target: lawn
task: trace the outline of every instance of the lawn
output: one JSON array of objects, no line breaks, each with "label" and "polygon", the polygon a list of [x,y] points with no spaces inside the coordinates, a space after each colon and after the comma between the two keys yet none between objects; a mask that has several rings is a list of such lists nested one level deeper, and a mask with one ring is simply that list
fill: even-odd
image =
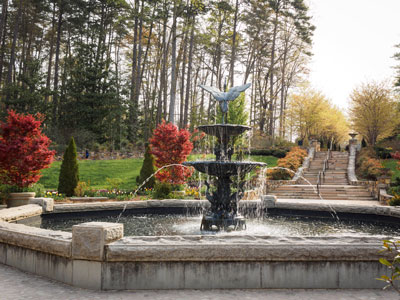
[{"label": "lawn", "polygon": [[[139,174],[143,159],[133,158],[132,159],[110,160],[79,160],[79,167],[80,181],[90,182],[90,186],[95,189],[107,189],[107,178],[118,178],[124,180],[120,187],[120,188],[130,190],[136,186],[136,178]],[[46,189],[57,189],[58,185],[58,180],[61,162],[57,161],[52,164],[50,168],[42,170],[42,177],[39,182],[44,185]]]},{"label": "lawn", "polygon": [[[79,167],[80,181],[90,182],[90,186],[95,189],[107,189],[108,187],[107,178],[113,179],[115,178],[122,179],[121,189],[132,190],[136,187],[136,178],[139,174],[143,159],[139,158],[131,158],[133,159],[109,160],[79,160]],[[58,186],[58,180],[61,162],[57,161],[52,164],[50,168],[42,170],[42,177],[39,182],[44,185],[46,189],[56,190]],[[272,156],[251,156],[251,160],[261,162],[267,163],[269,167],[276,166],[277,158]],[[213,155],[191,155],[188,160],[211,159],[214,157]]]},{"label": "lawn", "polygon": [[397,165],[398,160],[394,159],[386,159],[381,161],[384,167],[387,168],[391,169],[393,171],[392,180],[393,181],[394,181],[396,177],[400,177],[400,170],[396,167],[398,167],[398,163]]}]

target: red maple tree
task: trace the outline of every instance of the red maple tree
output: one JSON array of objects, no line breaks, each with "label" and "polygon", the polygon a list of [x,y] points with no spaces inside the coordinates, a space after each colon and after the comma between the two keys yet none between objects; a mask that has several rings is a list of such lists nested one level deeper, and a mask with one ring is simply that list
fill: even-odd
[{"label": "red maple tree", "polygon": [[21,190],[37,182],[40,178],[40,170],[49,166],[53,159],[55,152],[47,149],[51,142],[49,138],[42,133],[40,128],[43,118],[39,113],[35,116],[28,114],[19,114],[12,110],[9,110],[6,122],[0,122],[0,183],[10,185],[17,187]]},{"label": "red maple tree", "polygon": [[[173,123],[167,123],[164,121],[154,130],[152,138],[150,140],[151,151],[155,158],[155,165],[159,168],[172,164],[180,164],[184,162],[193,149],[193,145],[191,141],[191,134],[188,130],[184,129],[179,130]],[[158,180],[174,184],[180,184],[184,183],[185,179],[192,175],[192,169],[181,166],[172,166],[161,170],[155,175]]]}]

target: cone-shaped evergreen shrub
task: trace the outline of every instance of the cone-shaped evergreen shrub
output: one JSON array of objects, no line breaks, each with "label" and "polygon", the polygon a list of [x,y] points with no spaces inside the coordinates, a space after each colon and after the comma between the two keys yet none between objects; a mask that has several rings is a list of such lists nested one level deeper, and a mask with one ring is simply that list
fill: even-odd
[{"label": "cone-shaped evergreen shrub", "polygon": [[[156,170],[156,169],[154,165],[154,158],[152,154],[151,155],[150,147],[151,146],[147,145],[145,150],[145,154],[144,159],[141,170],[140,169],[140,174],[136,179],[136,180],[139,186],[140,185],[153,174]],[[147,182],[143,187],[144,188],[153,188],[155,184],[155,178],[153,175]]]},{"label": "cone-shaped evergreen shrub", "polygon": [[76,145],[73,137],[71,137],[69,144],[65,151],[60,171],[59,179],[58,192],[64,194],[69,197],[74,195],[74,190],[78,184],[79,180],[79,173],[77,157]]},{"label": "cone-shaped evergreen shrub", "polygon": [[363,148],[367,147],[367,144],[364,138],[363,138],[361,143],[361,147]]}]

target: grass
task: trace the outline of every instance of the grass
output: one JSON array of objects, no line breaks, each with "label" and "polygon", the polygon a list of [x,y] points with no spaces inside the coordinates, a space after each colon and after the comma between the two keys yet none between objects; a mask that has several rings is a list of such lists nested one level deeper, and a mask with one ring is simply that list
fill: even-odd
[{"label": "grass", "polygon": [[[107,182],[107,178],[113,179],[117,178],[122,180],[121,189],[128,190],[133,190],[137,186],[136,182],[136,178],[139,174],[142,165],[143,159],[139,158],[131,158],[133,159],[110,160],[78,160],[79,166],[80,181],[89,182],[91,187],[95,189],[105,189],[109,188],[109,184]],[[49,190],[56,190],[58,186],[58,180],[61,163],[60,161],[56,161],[47,169],[42,170],[42,176],[39,183],[44,185],[45,188]],[[277,158],[272,156],[251,156],[251,160],[259,162],[264,162],[268,164],[268,167],[276,166]],[[215,155],[198,155],[190,155],[188,160],[213,159]]]},{"label": "grass", "polygon": [[382,163],[385,168],[389,168],[392,172],[393,170],[392,181],[395,181],[395,178],[400,178],[400,170],[396,167],[398,167],[398,163],[397,165],[398,160],[394,159],[388,159],[384,160],[381,160]]},{"label": "grass", "polygon": [[[143,159],[133,158],[132,159],[110,160],[79,160],[79,167],[80,181],[90,182],[90,186],[95,189],[106,189],[108,186],[106,179],[109,178],[118,178],[124,180],[120,187],[121,189],[132,190],[136,185],[136,178],[139,174]],[[50,168],[42,170],[42,177],[39,182],[44,185],[46,189],[57,189],[58,185],[58,180],[61,162],[57,161],[52,164]]]},{"label": "grass", "polygon": [[268,167],[275,167],[277,164],[277,160],[279,159],[273,156],[265,156],[253,155],[252,157],[251,155],[251,160],[259,162],[262,162],[267,163]]}]

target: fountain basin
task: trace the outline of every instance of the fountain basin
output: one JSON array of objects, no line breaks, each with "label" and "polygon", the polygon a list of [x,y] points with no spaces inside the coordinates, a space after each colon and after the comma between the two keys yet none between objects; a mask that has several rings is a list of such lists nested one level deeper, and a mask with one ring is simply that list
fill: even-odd
[{"label": "fountain basin", "polygon": [[223,141],[232,136],[232,137],[237,136],[247,131],[251,130],[251,126],[232,124],[215,124],[211,125],[202,125],[197,127],[198,129],[207,134],[210,135],[217,137],[220,141]]},{"label": "fountain basin", "polygon": [[[122,237],[122,224],[97,222],[78,225],[78,229],[70,233],[30,227],[22,224],[14,224],[0,221],[0,262],[20,269],[73,285],[93,289],[147,289],[274,288],[382,288],[385,284],[375,279],[387,273],[387,268],[378,262],[378,258],[387,256],[379,251],[381,247],[381,241],[385,236],[362,237],[348,236],[316,237],[252,235],[206,235],[131,237]],[[173,200],[153,201],[129,202],[127,206],[141,210],[153,210],[171,208],[197,208],[207,204],[206,201]],[[56,205],[55,212],[66,213],[83,211],[97,213],[109,209],[108,213],[122,208],[126,201],[117,203],[99,203]],[[344,213],[373,214],[400,218],[400,209],[388,207],[370,206],[357,207],[344,205],[334,207]],[[246,207],[257,209],[264,206],[261,201],[243,201]],[[280,206],[278,201],[274,209],[295,209],[297,204],[284,203]],[[38,212],[38,205],[31,205],[22,213],[28,217],[29,211],[35,216]],[[315,202],[314,206],[329,215],[328,208]],[[18,217],[14,214],[9,214],[14,220]],[[4,219],[0,210],[0,220]],[[296,207],[301,211],[304,206]]]},{"label": "fountain basin", "polygon": [[182,163],[186,166],[190,166],[194,167],[198,171],[210,175],[220,177],[236,176],[241,174],[243,175],[250,172],[258,167],[263,167],[267,166],[266,164],[261,162],[243,161],[191,161]]}]

